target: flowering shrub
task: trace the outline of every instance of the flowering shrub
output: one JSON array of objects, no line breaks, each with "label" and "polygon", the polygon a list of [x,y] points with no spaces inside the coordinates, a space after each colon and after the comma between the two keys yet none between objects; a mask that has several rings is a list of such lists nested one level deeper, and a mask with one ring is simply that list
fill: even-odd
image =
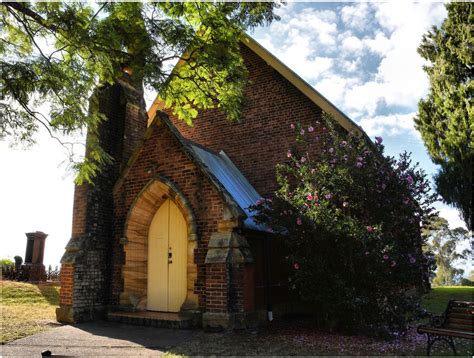
[{"label": "flowering shrub", "polygon": [[429,259],[423,254],[420,226],[432,213],[431,205],[436,198],[430,194],[430,189],[425,173],[412,163],[408,153],[401,154],[398,160],[385,156],[381,137],[377,137],[374,146],[360,136],[343,134],[330,126],[332,119],[325,117],[322,123],[316,122],[307,129],[295,123],[289,130],[295,131],[295,145],[287,151],[287,162],[277,166],[277,180],[280,188],[271,199],[261,200],[255,204],[256,220],[267,224],[275,234],[283,240],[288,252],[287,260],[290,270],[289,283],[293,293],[301,300],[311,303],[319,322],[332,328],[347,329],[369,328],[373,333],[376,327],[398,332],[405,329],[408,321],[417,311],[419,296],[423,288],[429,287],[428,278]]}]

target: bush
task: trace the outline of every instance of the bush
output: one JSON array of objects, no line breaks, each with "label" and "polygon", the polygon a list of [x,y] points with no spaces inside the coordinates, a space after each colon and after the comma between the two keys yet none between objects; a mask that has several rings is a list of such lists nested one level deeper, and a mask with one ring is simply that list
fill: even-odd
[{"label": "bush", "polygon": [[381,138],[377,138],[374,146],[368,145],[362,138],[352,135],[342,135],[330,126],[332,120],[325,117],[325,122],[306,128],[296,125],[292,125],[296,133],[296,144],[287,152],[288,162],[277,166],[277,178],[279,189],[272,198],[259,200],[253,208],[256,212],[256,220],[267,224],[282,240],[288,251],[287,261],[290,268],[290,286],[295,297],[311,304],[320,324],[345,330],[366,329],[372,332],[381,331],[403,331],[419,311],[420,293],[429,288],[429,269],[433,264],[428,255],[423,254],[420,226],[432,213],[431,205],[436,198],[429,194],[430,188],[426,176],[417,166],[413,166],[407,153],[402,154],[398,160],[385,156]]},{"label": "bush", "polygon": [[5,266],[10,266],[14,264],[12,260],[10,259],[0,259],[0,264],[2,267]]},{"label": "bush", "polygon": [[18,268],[14,266],[16,265],[11,264],[13,265],[3,266],[2,264],[2,279],[6,280],[17,281],[25,281],[23,282],[29,281],[30,275],[30,266],[23,265]]}]

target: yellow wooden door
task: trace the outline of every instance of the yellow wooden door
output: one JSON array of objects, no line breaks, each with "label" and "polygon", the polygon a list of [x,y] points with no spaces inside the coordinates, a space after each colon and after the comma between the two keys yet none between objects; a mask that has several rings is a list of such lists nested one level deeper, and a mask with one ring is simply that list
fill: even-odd
[{"label": "yellow wooden door", "polygon": [[186,290],[187,280],[186,276],[187,256],[187,229],[185,220],[180,210],[169,198],[160,207],[154,217],[150,226],[148,248],[148,283],[147,306],[149,310],[157,311],[178,312],[186,297]]}]

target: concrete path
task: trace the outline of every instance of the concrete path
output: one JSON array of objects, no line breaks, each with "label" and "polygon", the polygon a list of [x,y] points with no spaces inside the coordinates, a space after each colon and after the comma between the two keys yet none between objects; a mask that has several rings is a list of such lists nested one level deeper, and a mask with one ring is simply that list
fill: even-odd
[{"label": "concrete path", "polygon": [[72,326],[67,325],[52,329],[46,332],[23,338],[0,347],[0,356],[29,357],[40,357],[42,351],[50,350],[53,355],[88,357],[117,356],[125,357],[148,356],[161,356],[167,349],[192,338],[196,331],[188,330],[175,330],[128,325],[110,322],[91,322]]}]

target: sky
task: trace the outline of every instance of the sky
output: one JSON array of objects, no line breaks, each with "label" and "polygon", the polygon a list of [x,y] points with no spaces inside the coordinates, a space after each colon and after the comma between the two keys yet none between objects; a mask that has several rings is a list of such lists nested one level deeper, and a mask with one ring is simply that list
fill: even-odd
[{"label": "sky", "polygon": [[[289,3],[276,11],[282,19],[267,27],[259,28],[249,33],[258,41],[362,127],[370,137],[383,136],[387,154],[396,156],[405,150],[412,153],[413,158],[431,177],[436,171],[413,124],[413,118],[416,114],[418,100],[426,95],[429,87],[428,79],[422,68],[424,61],[416,52],[422,36],[432,25],[440,25],[447,14],[443,3],[415,3],[407,2],[385,3]],[[71,234],[73,193],[73,174],[68,170],[66,154],[61,146],[42,131],[37,137],[37,144],[28,149],[21,147],[11,148],[8,143],[0,141],[0,211],[1,233],[0,258],[11,258],[16,255],[25,256],[26,232],[40,230],[49,235],[46,241],[45,264],[58,265]],[[451,227],[465,226],[454,209],[439,203],[435,206],[448,221]],[[155,95],[148,92],[147,99],[149,104]]]}]

